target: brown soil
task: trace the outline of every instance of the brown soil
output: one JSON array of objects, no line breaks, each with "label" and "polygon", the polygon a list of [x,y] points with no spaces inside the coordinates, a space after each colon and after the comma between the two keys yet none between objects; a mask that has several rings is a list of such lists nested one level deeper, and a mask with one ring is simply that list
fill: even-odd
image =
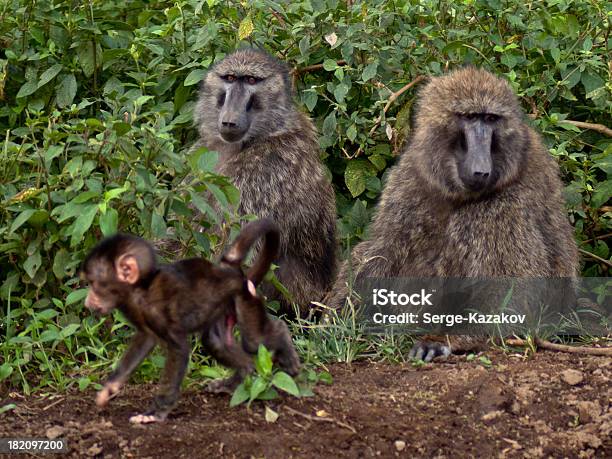
[{"label": "brown soil", "polygon": [[263,403],[254,403],[251,407],[229,408],[229,398],[188,390],[183,394],[180,404],[165,423],[145,426],[130,426],[128,418],[146,407],[155,387],[131,385],[103,411],[96,410],[93,392],[25,397],[11,393],[0,405],[12,401],[18,407],[0,416],[0,437],[35,437],[58,436],[68,441],[71,457],[183,457],[187,458],[204,457],[394,457],[612,457],[612,359],[604,357],[578,357],[559,353],[541,352],[532,358],[492,351],[487,354],[493,365],[487,369],[476,360],[468,362],[465,357],[454,357],[452,361],[422,366],[377,364],[362,362],[351,365],[334,365],[330,369],[335,381],[331,386],[320,385],[315,388],[316,397],[300,399],[288,397],[268,403],[280,415],[275,423],[265,422]]}]

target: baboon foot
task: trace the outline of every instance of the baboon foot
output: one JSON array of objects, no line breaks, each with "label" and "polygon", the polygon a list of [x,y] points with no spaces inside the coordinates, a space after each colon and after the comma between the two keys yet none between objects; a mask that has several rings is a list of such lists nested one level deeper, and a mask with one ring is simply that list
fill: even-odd
[{"label": "baboon foot", "polygon": [[446,344],[433,341],[416,341],[408,355],[410,359],[422,360],[426,362],[430,362],[437,357],[444,359],[451,355],[451,348]]}]

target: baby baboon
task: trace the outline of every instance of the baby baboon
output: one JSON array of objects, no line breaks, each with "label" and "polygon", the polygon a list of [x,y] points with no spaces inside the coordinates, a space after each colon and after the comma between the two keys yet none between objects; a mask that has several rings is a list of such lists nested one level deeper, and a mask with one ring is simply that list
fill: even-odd
[{"label": "baby baboon", "polygon": [[[357,279],[371,277],[528,277],[532,278],[575,277],[578,271],[578,254],[571,227],[566,217],[558,166],[546,150],[538,136],[525,122],[517,99],[506,82],[485,70],[469,67],[433,79],[421,92],[411,142],[390,173],[370,229],[370,239],[357,245],[352,252],[351,265],[344,264],[327,302],[330,306],[341,307],[348,293],[349,267]],[[451,351],[447,346],[422,342],[413,349],[413,355],[432,357]]]},{"label": "baby baboon", "polygon": [[[276,275],[286,287],[303,314],[307,313],[310,302],[320,300],[330,287],[335,273],[336,248],[335,195],[320,160],[316,131],[310,119],[297,110],[292,100],[291,84],[287,67],[266,53],[252,49],[242,49],[227,56],[209,71],[203,83],[195,112],[195,119],[199,126],[200,139],[198,144],[220,153],[217,172],[231,178],[241,194],[239,213],[272,218],[281,228],[281,247]],[[270,297],[281,300],[283,312],[291,312],[290,303],[269,286],[263,291]]]},{"label": "baby baboon", "polygon": [[[153,248],[147,241],[131,235],[119,234],[105,239],[95,247],[84,262],[81,274],[89,284],[85,307],[101,314],[107,314],[118,307],[137,329],[127,351],[96,397],[97,406],[104,406],[119,391],[130,375],[157,343],[163,345],[167,353],[161,392],[154,400],[147,412],[131,417],[130,422],[147,423],[163,421],[177,402],[181,384],[188,365],[190,348],[188,335],[200,332],[206,348],[213,357],[237,371],[229,379],[213,382],[208,389],[214,392],[231,392],[253,368],[251,356],[262,343],[274,353],[275,358],[288,373],[295,375],[299,372],[299,360],[285,322],[271,319],[266,313],[264,304],[254,289],[267,272],[278,250],[279,234],[276,225],[270,220],[260,220],[247,224],[218,265],[199,258],[183,260],[167,265],[157,265]],[[254,243],[261,237],[264,241],[257,259],[245,275],[240,264]],[[241,330],[242,348],[236,343],[233,334],[234,324]]]}]

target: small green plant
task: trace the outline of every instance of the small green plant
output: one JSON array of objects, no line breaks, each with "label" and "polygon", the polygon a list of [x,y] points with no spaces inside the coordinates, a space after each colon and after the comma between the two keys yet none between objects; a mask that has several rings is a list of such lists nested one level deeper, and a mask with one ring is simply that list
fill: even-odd
[{"label": "small green plant", "polygon": [[311,387],[319,381],[331,384],[331,375],[326,372],[318,374],[311,370],[305,370],[295,379],[283,371],[273,371],[273,362],[271,354],[263,344],[259,346],[257,355],[255,357],[255,374],[247,376],[243,382],[236,388],[230,402],[230,406],[234,407],[245,402],[249,405],[255,400],[271,400],[279,397],[278,389],[296,397],[312,396],[313,394]]}]

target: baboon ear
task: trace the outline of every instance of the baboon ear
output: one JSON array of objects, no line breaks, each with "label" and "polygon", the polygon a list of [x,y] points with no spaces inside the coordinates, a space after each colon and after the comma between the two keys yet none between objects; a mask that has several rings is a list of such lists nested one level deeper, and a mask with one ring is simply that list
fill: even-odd
[{"label": "baboon ear", "polygon": [[115,265],[117,279],[121,282],[125,282],[130,284],[134,284],[139,280],[140,274],[138,263],[136,257],[130,254],[124,254],[117,258]]}]

